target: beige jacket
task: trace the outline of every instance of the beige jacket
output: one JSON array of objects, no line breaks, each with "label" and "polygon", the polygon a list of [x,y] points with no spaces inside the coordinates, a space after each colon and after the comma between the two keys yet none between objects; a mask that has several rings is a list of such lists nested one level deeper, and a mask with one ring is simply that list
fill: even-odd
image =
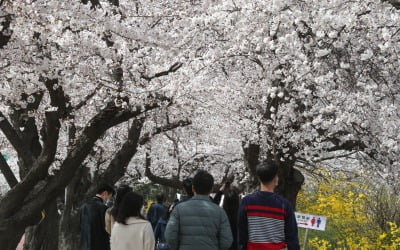
[{"label": "beige jacket", "polygon": [[154,250],[155,242],[153,231],[150,222],[144,220],[137,217],[131,217],[127,219],[127,225],[115,222],[112,228],[112,232],[110,240],[111,250]]},{"label": "beige jacket", "polygon": [[114,217],[111,215],[110,210],[111,209],[108,209],[105,214],[105,229],[108,233],[109,234],[111,235],[112,228],[115,222]]}]

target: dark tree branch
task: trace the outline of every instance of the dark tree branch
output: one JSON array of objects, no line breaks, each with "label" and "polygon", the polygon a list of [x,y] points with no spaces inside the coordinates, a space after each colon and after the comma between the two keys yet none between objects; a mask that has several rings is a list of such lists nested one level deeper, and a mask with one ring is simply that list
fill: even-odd
[{"label": "dark tree branch", "polygon": [[[44,146],[41,153],[24,179],[20,182],[12,189],[8,192],[6,194],[2,200],[2,207],[5,209],[1,212],[8,211],[6,212],[17,211],[19,207],[23,204],[24,198],[28,196],[30,192],[39,181],[44,179],[48,174],[48,170],[50,166],[53,162],[54,158],[57,148],[57,144],[60,126],[58,118],[58,114],[55,112],[46,112],[46,117],[44,133],[43,138]],[[2,213],[0,217],[4,217]]]},{"label": "dark tree branch", "polygon": [[[7,32],[10,33],[5,35],[5,31],[6,31],[10,28],[11,20],[11,15],[7,15],[9,16],[6,16],[5,20],[0,23],[2,27],[2,28],[0,31],[0,49],[3,49],[5,45],[7,45],[11,37],[12,32]],[[0,5],[1,6],[4,2],[3,0]]]},{"label": "dark tree branch", "polygon": [[261,67],[262,71],[266,71],[265,70],[264,66],[261,61],[257,58],[256,57],[252,58],[249,57],[249,60],[254,62]]},{"label": "dark tree branch", "polygon": [[84,100],[83,100],[77,104],[74,108],[74,110],[78,110],[82,107],[87,104],[87,103],[97,92],[100,88],[101,87],[97,87],[97,88],[84,98]]},{"label": "dark tree branch", "polygon": [[[38,91],[31,94],[21,93],[21,101],[27,103],[27,107],[23,108],[14,104],[10,104],[13,111],[9,116],[11,121],[14,128],[23,128],[23,131],[16,130],[17,134],[24,143],[31,153],[35,159],[39,156],[42,149],[39,139],[39,135],[37,125],[34,116],[30,115],[30,112],[35,112],[38,108],[42,100],[43,96],[43,91]],[[26,163],[22,158],[20,154],[19,156],[20,161],[18,161],[20,178],[23,179],[28,172],[31,167],[32,167],[32,163]]]},{"label": "dark tree branch", "polygon": [[[128,138],[121,148],[113,158],[105,172],[97,178],[97,183],[107,183],[114,184],[121,178],[125,175],[128,166],[130,161],[137,151],[137,146],[146,144],[154,136],[158,134],[172,130],[178,127],[186,126],[192,123],[187,120],[182,120],[160,127],[156,128],[152,133],[147,133],[140,138],[140,133],[145,119],[135,119],[129,130],[128,134]],[[93,196],[96,189],[95,186],[88,191],[87,196]]]},{"label": "dark tree branch", "polygon": [[113,5],[118,7],[119,5],[119,0],[108,0],[108,2],[109,2]]},{"label": "dark tree branch", "polygon": [[242,147],[244,154],[244,161],[246,166],[248,170],[254,178],[256,175],[256,167],[259,162],[260,150],[261,150],[260,145],[251,143],[248,144],[250,145],[245,145],[243,141],[243,143]]},{"label": "dark tree branch", "polygon": [[224,173],[223,177],[221,181],[221,183],[226,183],[224,182],[228,181],[232,183],[234,179],[234,176],[229,176],[229,180],[228,177],[229,171],[231,167],[231,165],[227,165],[224,171]]},{"label": "dark tree branch", "polygon": [[69,98],[68,97],[64,92],[61,86],[58,85],[59,83],[58,79],[46,79],[45,78],[44,83],[50,95],[51,103],[50,103],[53,107],[57,107],[60,118],[65,118],[69,116],[72,110],[72,108],[69,102]]},{"label": "dark tree branch", "polygon": [[391,4],[394,8],[399,9],[400,9],[400,0],[382,0],[382,2],[387,2]]},{"label": "dark tree branch", "polygon": [[[180,170],[178,173],[178,176],[174,176],[176,177],[171,179],[155,176],[151,171],[151,161],[150,156],[146,154],[146,164],[145,175],[153,182],[159,184],[164,185],[175,188],[180,188],[181,184],[179,180],[179,174]],[[192,122],[188,120],[182,120],[172,123],[166,125],[155,129],[155,130],[151,135],[148,133],[142,136],[140,140],[139,144],[143,145],[149,141],[154,135],[162,133],[167,131],[172,130],[178,127],[188,126],[188,125],[192,124]],[[179,167],[181,167],[187,163],[185,161],[183,165],[179,164]]]},{"label": "dark tree branch", "polygon": [[80,1],[84,4],[86,4],[90,1],[91,3],[91,9],[94,9],[98,7],[101,7],[101,5],[99,1],[99,0],[82,0]]},{"label": "dark tree branch", "polygon": [[[348,135],[352,134],[348,131],[344,130],[338,131],[332,135],[328,136],[326,136],[327,130],[325,129],[319,128],[315,128],[318,133],[321,137],[326,137],[326,140],[332,143],[334,146],[331,147],[327,149],[327,152],[332,152],[341,150],[350,151],[348,152],[357,151],[365,151],[368,147],[365,143],[360,140],[348,140],[343,142],[338,138],[341,136]],[[376,150],[371,150],[371,152],[367,153],[366,151],[366,154],[373,159],[375,158],[377,154]]]},{"label": "dark tree branch", "polygon": [[[99,176],[96,180],[97,183],[107,183],[112,184],[116,183],[119,179],[123,177],[130,162],[133,156],[136,154],[139,140],[142,127],[145,120],[143,119],[135,119],[132,124],[128,132],[128,137],[127,139],[121,148],[114,156],[105,172]],[[94,195],[97,188],[96,186],[92,186],[88,192],[88,196]]]},{"label": "dark tree branch", "polygon": [[10,187],[11,188],[18,184],[18,181],[15,176],[10,167],[4,158],[2,153],[0,151],[0,169]]},{"label": "dark tree branch", "polygon": [[35,159],[24,141],[22,141],[17,132],[11,125],[10,123],[0,110],[0,129],[2,130],[6,137],[12,145],[26,165],[32,165]]},{"label": "dark tree branch", "polygon": [[183,64],[178,62],[176,63],[174,63],[168,70],[157,73],[153,76],[147,76],[143,74],[142,73],[141,78],[147,80],[147,81],[151,81],[152,79],[157,78],[163,76],[170,75],[168,74],[176,72],[179,68],[180,68],[184,65]]},{"label": "dark tree branch", "polygon": [[164,178],[157,176],[152,173],[150,168],[151,166],[151,158],[149,153],[147,151],[146,153],[146,159],[145,170],[145,174],[149,179],[151,181],[154,183],[157,183],[161,185],[167,186],[178,189],[182,187],[182,183],[176,178],[177,179],[172,179]]},{"label": "dark tree branch", "polygon": [[147,142],[151,140],[152,137],[158,134],[172,130],[178,127],[182,127],[187,126],[192,124],[193,123],[189,120],[180,120],[175,122],[167,124],[163,126],[155,128],[155,130],[151,133],[147,133],[142,136],[139,141],[139,144],[142,145],[146,144]]},{"label": "dark tree branch", "polygon": [[[105,131],[114,126],[128,120],[133,117],[136,117],[146,112],[154,109],[160,107],[158,100],[145,105],[137,105],[134,110],[128,110],[117,107],[113,101],[108,104],[105,109],[101,110],[94,118],[92,118],[72,147],[57,173],[52,176],[48,176],[45,180],[44,185],[37,184],[34,191],[30,192],[41,195],[33,196],[20,210],[10,209],[3,209],[3,214],[0,214],[0,217],[5,218],[10,216],[4,216],[4,212],[8,215],[12,215],[11,219],[17,219],[23,224],[31,224],[37,222],[35,215],[41,212],[42,207],[63,191],[75,174],[76,170],[78,169],[93,147],[95,142],[101,137]],[[172,101],[165,97],[164,100]],[[2,203],[7,200],[4,197]]]}]

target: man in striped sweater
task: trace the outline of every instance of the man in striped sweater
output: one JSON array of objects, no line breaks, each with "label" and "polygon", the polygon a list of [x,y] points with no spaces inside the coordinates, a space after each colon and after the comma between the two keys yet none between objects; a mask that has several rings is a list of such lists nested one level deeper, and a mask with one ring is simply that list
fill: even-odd
[{"label": "man in striped sweater", "polygon": [[297,225],[293,209],[290,203],[285,199],[277,194],[273,193],[274,189],[278,184],[278,166],[273,160],[267,160],[257,165],[256,170],[257,177],[260,183],[260,191],[254,193],[243,198],[239,209],[238,230],[238,238],[239,250],[276,250],[281,249],[298,250],[299,248]]}]

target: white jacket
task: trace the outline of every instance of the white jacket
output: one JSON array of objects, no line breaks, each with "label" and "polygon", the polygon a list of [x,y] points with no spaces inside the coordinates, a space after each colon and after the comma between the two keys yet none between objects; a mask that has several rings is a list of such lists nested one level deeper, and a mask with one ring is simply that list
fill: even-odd
[{"label": "white jacket", "polygon": [[153,231],[150,222],[144,220],[137,217],[129,217],[127,220],[127,225],[115,222],[112,228],[112,232],[110,240],[111,250],[154,250],[155,242]]}]

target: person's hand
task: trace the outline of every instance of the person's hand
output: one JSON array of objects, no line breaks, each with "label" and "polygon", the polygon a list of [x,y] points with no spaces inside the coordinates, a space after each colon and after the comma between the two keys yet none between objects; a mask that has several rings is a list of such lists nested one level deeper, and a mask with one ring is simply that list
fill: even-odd
[{"label": "person's hand", "polygon": [[225,184],[226,183],[222,184],[219,190],[219,191],[223,192],[225,189]]}]

